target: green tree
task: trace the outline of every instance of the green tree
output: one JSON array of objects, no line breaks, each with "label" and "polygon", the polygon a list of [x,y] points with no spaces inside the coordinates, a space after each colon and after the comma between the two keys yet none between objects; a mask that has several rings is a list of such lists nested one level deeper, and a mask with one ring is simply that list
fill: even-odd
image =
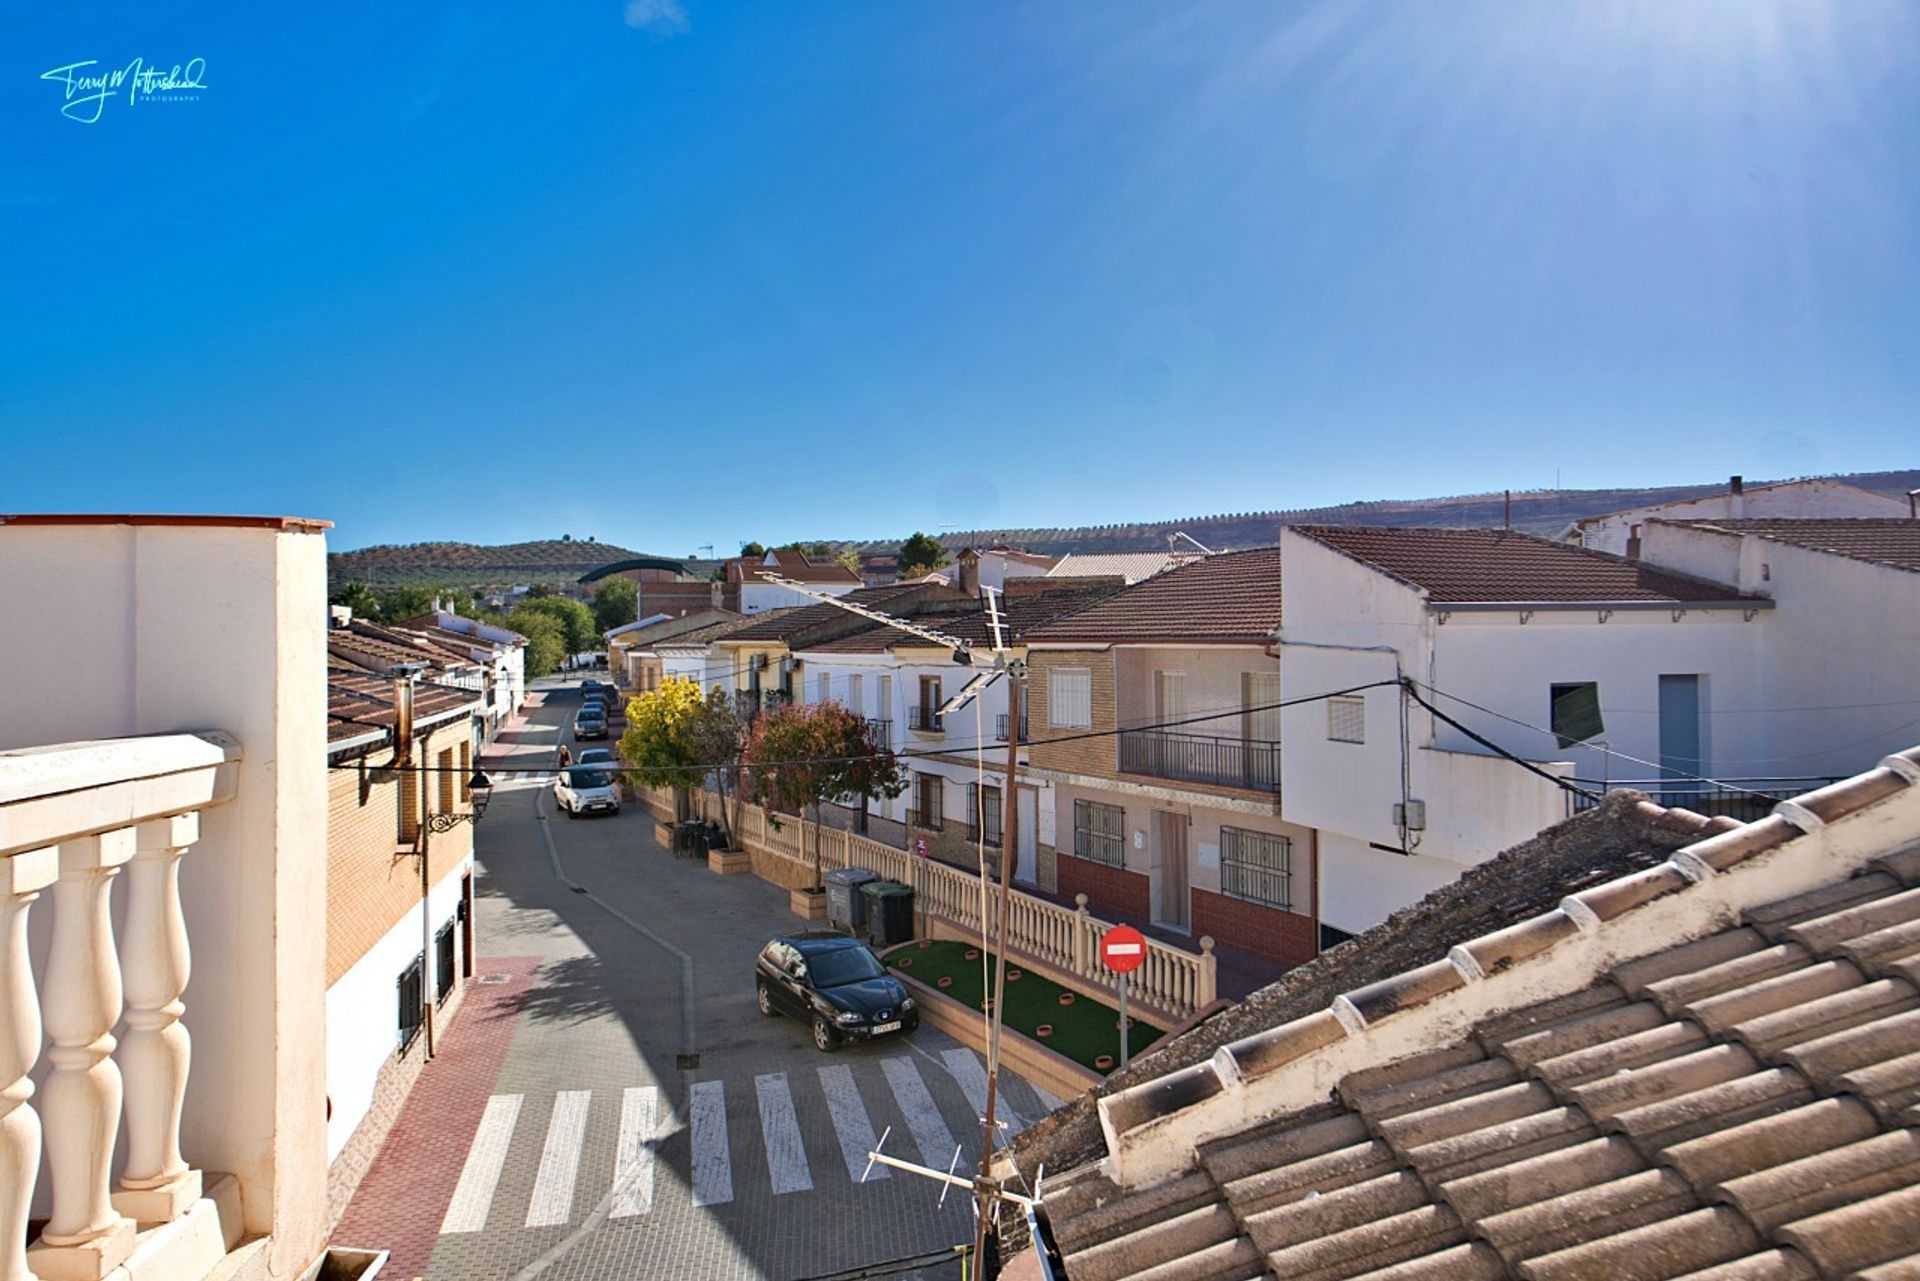
[{"label": "green tree", "polygon": [[917,531],[901,545],[899,550],[898,575],[901,579],[920,577],[948,563],[950,559],[945,550],[933,537]]},{"label": "green tree", "polygon": [[898,797],[907,787],[907,774],[897,757],[877,742],[872,725],[843,704],[831,701],[800,706],[785,706],[764,715],[755,722],[745,747],[749,784],[755,796],[775,807],[804,815],[808,804],[814,809],[813,892],[823,889],[820,838],[820,805],[828,799],[860,799],[867,801]]},{"label": "green tree", "polygon": [[846,545],[832,560],[857,575],[861,572],[860,558],[857,549],[851,545]]},{"label": "green tree", "polygon": [[639,594],[637,582],[624,577],[614,577],[603,580],[594,593],[592,609],[597,629],[603,633],[614,628],[636,621],[638,614]]},{"label": "green tree", "polygon": [[768,549],[763,544],[757,541],[749,541],[741,546],[740,555],[744,557],[764,557]]},{"label": "green tree", "polygon": [[567,655],[581,654],[599,648],[599,630],[592,610],[582,602],[564,596],[551,595],[527,600],[516,612],[537,611],[552,617],[559,624]]},{"label": "green tree", "polygon": [[336,589],[330,597],[330,603],[350,608],[356,618],[378,619],[379,614],[379,599],[374,589],[362,582],[349,582]]},{"label": "green tree", "polygon": [[618,744],[620,757],[629,765],[646,770],[643,782],[673,787],[676,818],[686,817],[688,792],[702,782],[710,767],[697,727],[709,708],[698,684],[682,677],[665,680],[657,689],[631,698],[627,705],[627,727]]},{"label": "green tree", "polygon": [[528,638],[523,658],[525,676],[530,679],[548,675],[558,670],[568,651],[564,627],[551,613],[522,606],[498,621],[501,625]]}]

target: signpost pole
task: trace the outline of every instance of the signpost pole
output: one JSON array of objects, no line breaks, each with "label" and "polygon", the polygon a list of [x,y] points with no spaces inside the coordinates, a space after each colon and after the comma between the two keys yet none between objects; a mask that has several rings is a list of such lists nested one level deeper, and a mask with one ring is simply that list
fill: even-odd
[{"label": "signpost pole", "polygon": [[1129,975],[1123,971],[1119,977],[1119,1013],[1120,1045],[1119,1062],[1122,1071],[1126,1070],[1129,1064],[1130,1031],[1128,1009]]}]

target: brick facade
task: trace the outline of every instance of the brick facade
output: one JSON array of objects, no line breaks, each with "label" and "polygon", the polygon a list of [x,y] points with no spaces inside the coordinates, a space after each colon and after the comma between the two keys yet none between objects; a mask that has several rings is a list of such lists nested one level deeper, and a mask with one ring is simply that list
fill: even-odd
[{"label": "brick facade", "polygon": [[1196,888],[1191,891],[1191,931],[1196,937],[1210,935],[1220,945],[1232,948],[1291,966],[1311,960],[1317,953],[1317,926],[1311,917]]},{"label": "brick facade", "polygon": [[[425,793],[436,805],[464,794],[464,779],[451,774],[429,776],[425,789],[403,781],[372,782],[373,764],[387,762],[391,750],[375,748],[365,770],[340,768],[329,771],[327,945],[326,981],[331,987],[406,914],[419,910],[419,866],[409,854],[413,843],[401,839],[403,793],[417,805],[416,793]],[[416,744],[415,761],[458,769],[470,724],[464,719],[427,731]],[[472,849],[472,828],[462,823],[450,832],[431,836],[429,876],[436,885],[465,861]]]},{"label": "brick facade", "polygon": [[1062,851],[1056,860],[1057,892],[1070,897],[1079,893],[1086,893],[1090,904],[1138,920],[1151,920],[1149,876],[1078,857]]},{"label": "brick facade", "polygon": [[[1052,769],[1106,777],[1117,777],[1115,670],[1113,653],[1101,650],[1037,650],[1030,651],[1029,708],[1029,733],[1035,741],[1029,752],[1030,764],[1037,769]],[[1088,670],[1091,680],[1091,730],[1063,728],[1052,725],[1049,713],[1050,672],[1063,668]],[[1090,733],[1097,736],[1076,738],[1073,742],[1049,743],[1049,739]]]}]

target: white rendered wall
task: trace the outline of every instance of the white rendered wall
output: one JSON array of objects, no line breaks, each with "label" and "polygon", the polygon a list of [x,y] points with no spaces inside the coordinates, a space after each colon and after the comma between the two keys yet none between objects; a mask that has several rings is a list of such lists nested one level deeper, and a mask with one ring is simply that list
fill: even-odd
[{"label": "white rendered wall", "polygon": [[1385,920],[1392,913],[1459,877],[1468,865],[1422,855],[1409,856],[1375,849],[1352,837],[1323,831],[1319,839],[1319,918],[1322,923],[1355,935]]},{"label": "white rendered wall", "polygon": [[1692,500],[1635,509],[1597,519],[1583,527],[1582,546],[1624,556],[1634,524],[1644,526],[1653,519],[1682,520],[1744,518],[1902,518],[1908,515],[1906,505],[1893,498],[1833,481],[1819,479],[1755,488],[1737,498],[1730,494],[1711,495]]},{"label": "white rendered wall", "polygon": [[[741,611],[744,615],[758,613],[773,609],[807,606],[820,603],[815,596],[807,595],[773,583],[744,581],[740,591]],[[841,596],[858,589],[858,583],[834,583],[830,584],[807,584],[813,592],[830,596]]]},{"label": "white rendered wall", "polygon": [[[421,952],[420,920],[416,905],[326,991],[326,1081],[333,1114],[327,1125],[327,1156],[329,1163],[337,1156],[370,1108],[381,1069],[398,1046],[398,978]],[[472,872],[473,863],[470,857],[455,865],[429,893],[430,939],[424,974],[427,993],[437,993],[435,957],[430,938],[457,914],[464,878]]]}]

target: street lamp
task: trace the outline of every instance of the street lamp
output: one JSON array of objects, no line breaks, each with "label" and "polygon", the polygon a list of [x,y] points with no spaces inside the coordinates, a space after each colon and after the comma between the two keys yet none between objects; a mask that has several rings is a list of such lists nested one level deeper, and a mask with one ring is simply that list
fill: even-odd
[{"label": "street lamp", "polygon": [[462,823],[479,823],[489,802],[493,785],[490,778],[477,768],[467,784],[471,807],[469,812],[432,813],[427,816],[428,827],[434,833],[442,835]]}]

